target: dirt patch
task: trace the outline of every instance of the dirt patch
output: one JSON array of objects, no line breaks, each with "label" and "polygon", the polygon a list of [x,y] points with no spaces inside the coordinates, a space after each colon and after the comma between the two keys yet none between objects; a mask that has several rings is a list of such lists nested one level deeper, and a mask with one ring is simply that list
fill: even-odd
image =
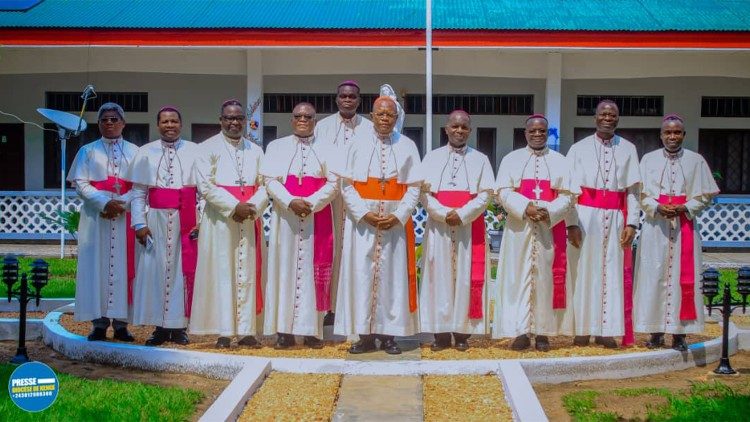
[{"label": "dirt patch", "polygon": [[491,375],[456,376],[443,376],[429,375],[423,377],[424,417],[424,421],[454,421],[465,420],[488,421],[510,421],[514,418],[505,398],[502,385],[497,376]]},{"label": "dirt patch", "polygon": [[573,392],[588,390],[599,391],[600,395],[596,400],[597,410],[616,412],[627,418],[642,419],[646,416],[646,405],[650,403],[660,403],[661,397],[651,394],[645,394],[634,397],[625,397],[615,394],[613,390],[626,389],[651,388],[663,388],[672,391],[687,391],[692,382],[711,382],[718,380],[734,389],[741,391],[750,391],[750,351],[741,351],[730,358],[731,365],[740,374],[733,376],[718,376],[712,373],[718,363],[712,363],[705,366],[643,377],[608,380],[579,381],[554,385],[550,384],[535,384],[534,388],[543,407],[550,421],[567,421],[571,419],[563,406],[562,397]]},{"label": "dirt patch", "polygon": [[342,376],[338,374],[299,374],[272,372],[248,403],[238,420],[243,421],[253,421],[262,420],[266,421],[281,420],[330,421],[334,412]]},{"label": "dirt patch", "polygon": [[[0,312],[0,318],[17,319],[21,316],[19,312]],[[46,316],[46,312],[27,312],[27,319],[42,319]]]},{"label": "dirt patch", "polygon": [[[198,405],[193,419],[197,420],[208,408],[230,382],[226,380],[216,380],[189,374],[145,371],[129,368],[88,363],[71,360],[53,350],[39,341],[26,342],[28,355],[32,360],[42,362],[48,365],[57,372],[62,372],[93,380],[104,378],[125,381],[135,381],[154,385],[195,389],[204,393],[205,397]],[[13,341],[0,341],[0,361],[7,362],[16,354],[17,343]]]}]

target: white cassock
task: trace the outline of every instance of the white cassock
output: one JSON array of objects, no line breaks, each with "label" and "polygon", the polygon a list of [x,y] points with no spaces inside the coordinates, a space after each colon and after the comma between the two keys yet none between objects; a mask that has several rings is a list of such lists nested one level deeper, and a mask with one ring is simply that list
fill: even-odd
[{"label": "white cassock", "polygon": [[105,219],[100,216],[109,200],[121,200],[129,211],[132,195],[131,185],[124,176],[138,149],[136,145],[121,139],[113,140],[102,138],[81,147],[71,166],[67,180],[74,183],[76,191],[82,200],[78,233],[78,258],[77,262],[75,318],[79,321],[88,321],[102,317],[113,318],[125,321],[130,319],[130,308],[128,304],[128,265],[126,240],[127,226],[127,215],[123,214],[114,219]]},{"label": "white cassock", "polygon": [[[330,308],[330,291],[334,249],[333,215],[329,205],[336,193],[336,177],[329,169],[329,163],[335,156],[332,148],[319,144],[316,138],[299,138],[293,135],[272,141],[268,146],[266,156],[261,169],[269,194],[273,199],[268,258],[268,278],[265,296],[266,309],[264,320],[264,334],[269,335],[279,333],[323,337],[323,317]],[[294,213],[289,207],[290,202],[298,197],[312,204],[312,214],[302,218]]]},{"label": "white cassock", "polygon": [[[373,123],[362,115],[356,114],[352,119],[343,119],[341,114],[337,112],[322,119],[315,127],[315,140],[322,145],[332,148],[337,156],[337,160],[343,161],[351,144],[355,142],[370,142],[373,130]],[[336,305],[336,296],[343,242],[342,238],[346,216],[343,199],[340,193],[342,187],[339,181],[337,192],[331,204],[334,217],[335,242],[334,259],[331,287],[331,303],[334,309]]]},{"label": "white cassock", "polygon": [[[625,333],[625,297],[627,289],[632,289],[632,281],[626,287],[624,266],[627,252],[620,246],[620,235],[626,225],[638,226],[640,209],[638,200],[640,179],[636,149],[632,143],[616,135],[607,142],[603,142],[594,134],[572,145],[567,156],[571,170],[570,192],[577,196],[577,203],[566,218],[566,225],[578,225],[582,231],[583,241],[580,250],[572,246],[567,247],[571,268],[575,268],[575,278],[573,303],[576,335],[621,336]],[[622,213],[627,209],[627,221]],[[628,247],[627,254],[631,253]]]},{"label": "white cassock", "polygon": [[[663,149],[646,154],[640,164],[643,187],[641,194],[641,202],[645,217],[640,236],[635,269],[635,280],[634,313],[635,331],[649,333],[690,334],[703,332],[704,308],[700,285],[702,266],[701,240],[698,226],[694,224],[696,216],[706,207],[710,205],[712,199],[719,191],[708,165],[701,155],[683,148],[676,154],[669,154]],[[666,219],[657,213],[657,205],[671,203],[685,205],[689,212],[675,219]],[[680,266],[684,247],[686,254],[684,267]],[[692,289],[683,289],[681,284],[692,285]],[[683,304],[692,307],[683,310]],[[692,255],[688,250],[692,246]]]},{"label": "white cassock", "polygon": [[[411,215],[418,201],[421,181],[417,173],[420,162],[417,148],[413,141],[404,135],[392,134],[389,139],[379,140],[372,131],[369,141],[353,143],[347,154],[347,165],[340,175],[344,180],[342,193],[347,211],[343,240],[343,251],[340,270],[340,282],[338,286],[334,332],[340,335],[371,334],[394,335],[402,336],[415,334],[417,330],[417,311],[416,282],[410,283],[410,272],[415,276],[416,267],[409,268],[407,236],[413,236]],[[369,211],[384,216],[393,214],[400,222],[389,230],[379,230],[365,222],[363,218]]]},{"label": "white cassock", "polygon": [[[570,274],[565,257],[567,243],[564,219],[570,208],[572,199],[568,186],[569,168],[566,158],[558,152],[546,148],[538,152],[526,147],[514,151],[503,158],[498,171],[497,183],[499,202],[507,212],[507,216],[499,256],[497,275],[497,296],[492,334],[494,338],[518,336],[528,334],[545,335],[573,335],[573,280]],[[550,221],[532,222],[526,218],[525,211],[530,202],[549,211]]]},{"label": "white cassock", "polygon": [[[428,153],[421,164],[420,174],[424,179],[422,202],[428,214],[423,240],[422,273],[419,296],[420,331],[435,333],[455,332],[465,334],[485,334],[487,330],[486,300],[487,282],[490,278],[490,259],[483,213],[492,197],[494,180],[492,167],[486,155],[468,146],[458,150],[446,145]],[[445,221],[447,214],[454,209],[462,221],[460,226],[449,226]],[[472,310],[477,313],[470,316],[470,302],[476,307]]]},{"label": "white cassock", "polygon": [[[264,278],[256,276],[262,267],[260,260],[265,242],[262,230],[262,215],[267,204],[266,188],[259,181],[259,169],[263,155],[262,148],[244,138],[235,145],[228,141],[223,134],[219,133],[200,144],[197,149],[197,156],[193,170],[193,176],[201,196],[205,202],[198,241],[198,259],[193,297],[194,305],[189,324],[190,334],[217,334],[221,336],[256,335],[257,316],[262,300],[261,290]],[[241,223],[235,222],[231,216],[240,201],[252,204],[257,211],[257,219],[247,219]]]},{"label": "white cassock", "polygon": [[187,328],[186,303],[186,286],[182,263],[183,259],[182,254],[180,212],[177,208],[156,208],[151,193],[154,188],[165,188],[175,191],[196,186],[192,176],[192,169],[198,148],[196,144],[185,140],[179,140],[170,145],[159,139],[141,147],[135,157],[129,171],[129,178],[134,184],[134,196],[132,202],[132,223],[134,227],[144,224],[151,230],[153,241],[153,246],[150,251],[140,244],[136,245],[137,259],[134,295],[133,323],[139,325],[154,325],[169,329]]}]

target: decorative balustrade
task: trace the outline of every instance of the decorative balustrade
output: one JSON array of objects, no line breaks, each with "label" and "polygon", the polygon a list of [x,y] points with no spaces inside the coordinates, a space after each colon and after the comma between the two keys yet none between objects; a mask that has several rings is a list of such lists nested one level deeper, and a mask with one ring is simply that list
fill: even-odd
[{"label": "decorative balustrade", "polygon": [[[59,228],[45,217],[53,217],[60,204],[59,194],[54,191],[0,191],[0,239],[24,240],[59,239]],[[750,247],[750,196],[732,196],[728,195],[716,198],[713,205],[703,212],[698,219],[703,245],[707,247]],[[423,208],[417,207],[413,214],[416,238],[418,242],[422,239],[427,216]],[[66,209],[75,210],[81,206],[81,201],[74,192],[69,192],[66,201]],[[499,228],[499,222],[496,216],[486,211],[485,222],[488,230]],[[263,212],[264,230],[267,236],[270,227],[271,207]]]}]

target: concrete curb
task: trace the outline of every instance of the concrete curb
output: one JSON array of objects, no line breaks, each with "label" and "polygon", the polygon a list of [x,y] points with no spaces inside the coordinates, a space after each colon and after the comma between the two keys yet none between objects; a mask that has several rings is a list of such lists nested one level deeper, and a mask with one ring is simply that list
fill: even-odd
[{"label": "concrete curb", "polygon": [[251,363],[247,363],[243,369],[239,372],[199,420],[202,422],[207,422],[237,420],[242,412],[248,400],[263,383],[265,379],[271,371],[271,364],[269,359],[264,362],[259,361]]},{"label": "concrete curb", "polygon": [[[40,304],[37,308],[35,300],[28,301],[27,312],[50,312],[68,304],[74,303],[75,299],[71,298],[62,298],[46,299],[42,298]],[[15,300],[9,303],[5,301],[0,302],[0,312],[19,312],[19,303]]]},{"label": "concrete curb", "polygon": [[522,367],[518,361],[500,361],[498,369],[498,377],[502,383],[505,397],[512,411],[514,421],[520,421],[546,422],[548,420],[544,411],[531,384]]},{"label": "concrete curb", "polygon": [[[19,334],[20,322],[18,319],[6,318],[0,318],[0,340],[17,340]],[[42,333],[44,324],[44,320],[40,319],[27,319],[26,324],[26,340],[37,340],[42,338]]]}]

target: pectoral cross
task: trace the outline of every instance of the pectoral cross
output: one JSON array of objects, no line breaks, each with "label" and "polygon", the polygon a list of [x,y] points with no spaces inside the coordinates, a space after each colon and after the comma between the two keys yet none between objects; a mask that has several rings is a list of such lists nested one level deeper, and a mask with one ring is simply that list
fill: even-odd
[{"label": "pectoral cross", "polygon": [[244,186],[246,182],[244,179],[245,178],[240,177],[239,179],[235,181],[236,184],[240,186],[241,193],[244,194]]},{"label": "pectoral cross", "polygon": [[117,179],[113,186],[118,196],[121,194],[121,189],[122,185],[120,183]]},{"label": "pectoral cross", "polygon": [[537,184],[533,190],[531,191],[534,192],[535,198],[537,200],[539,200],[543,191],[538,184]]},{"label": "pectoral cross", "polygon": [[381,192],[384,194],[385,193],[386,183],[384,176],[381,176],[379,179],[379,183],[381,188]]},{"label": "pectoral cross", "polygon": [[300,170],[300,172],[296,175],[298,184],[300,186],[302,186],[303,182],[302,183],[303,177],[302,170]]}]

